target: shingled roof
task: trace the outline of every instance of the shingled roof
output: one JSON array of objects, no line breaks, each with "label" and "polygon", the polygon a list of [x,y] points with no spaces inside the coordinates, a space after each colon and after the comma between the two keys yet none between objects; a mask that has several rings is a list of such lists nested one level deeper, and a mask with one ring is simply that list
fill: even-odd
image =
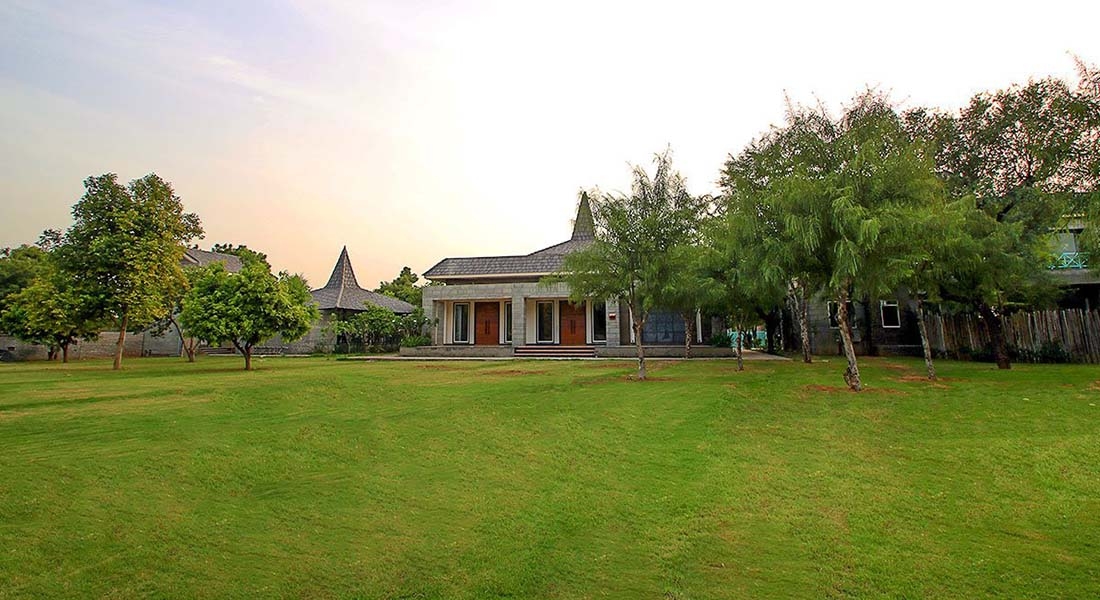
[{"label": "shingled roof", "polygon": [[324,287],[311,292],[313,298],[321,310],[332,310],[339,309],[359,311],[366,310],[368,305],[380,306],[399,314],[409,314],[415,309],[410,303],[361,288],[358,283],[345,245],[327,283]]},{"label": "shingled roof", "polygon": [[191,267],[201,267],[218,262],[222,262],[226,270],[232,273],[240,272],[242,265],[240,258],[236,255],[200,250],[196,248],[186,248],[183,258],[181,260],[181,265]]},{"label": "shingled roof", "polygon": [[552,274],[560,270],[566,255],[589,246],[595,239],[594,223],[587,194],[582,193],[571,239],[526,255],[446,258],[424,273],[425,278],[439,280],[484,277],[491,278],[513,276],[532,277]]}]

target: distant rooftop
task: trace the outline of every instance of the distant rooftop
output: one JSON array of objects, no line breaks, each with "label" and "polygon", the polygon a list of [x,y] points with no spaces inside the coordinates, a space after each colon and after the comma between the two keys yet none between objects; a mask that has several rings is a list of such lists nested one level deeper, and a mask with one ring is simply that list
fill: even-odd
[{"label": "distant rooftop", "polygon": [[595,239],[594,223],[587,194],[582,193],[571,239],[526,255],[445,258],[437,264],[424,273],[424,277],[435,280],[457,279],[477,277],[495,277],[518,276],[530,277],[549,275],[560,270],[566,255],[589,246]]},{"label": "distant rooftop", "polygon": [[189,266],[200,267],[219,262],[223,264],[226,270],[233,273],[237,273],[241,270],[242,264],[240,258],[235,255],[202,250],[195,248],[187,248],[181,261],[182,266]]}]

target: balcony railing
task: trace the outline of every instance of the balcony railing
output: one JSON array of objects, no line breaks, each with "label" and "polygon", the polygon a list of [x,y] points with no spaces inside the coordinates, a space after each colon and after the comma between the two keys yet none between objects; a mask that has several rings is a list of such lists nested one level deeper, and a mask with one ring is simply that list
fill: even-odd
[{"label": "balcony railing", "polygon": [[1054,270],[1071,269],[1087,269],[1088,265],[1089,253],[1085,252],[1064,252],[1057,256],[1054,263],[1050,268]]}]

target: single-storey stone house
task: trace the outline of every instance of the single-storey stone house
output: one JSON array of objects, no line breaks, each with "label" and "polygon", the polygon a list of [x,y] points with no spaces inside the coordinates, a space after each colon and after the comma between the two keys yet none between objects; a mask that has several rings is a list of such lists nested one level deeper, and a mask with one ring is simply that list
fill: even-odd
[{"label": "single-storey stone house", "polygon": [[[436,321],[431,331],[432,346],[402,350],[406,354],[448,356],[629,356],[635,352],[629,312],[626,304],[615,299],[589,299],[576,304],[569,301],[570,290],[565,283],[541,283],[542,278],[560,272],[566,255],[587,247],[596,239],[593,218],[587,197],[582,195],[570,239],[525,255],[445,258],[424,273],[425,278],[445,285],[424,287],[423,306],[426,315]],[[685,332],[683,320],[677,313],[655,310],[650,313],[643,334],[642,344],[655,347],[649,354],[681,355]],[[697,343],[709,338],[711,327],[710,319],[697,319]],[[713,349],[699,348],[704,355]]]}]

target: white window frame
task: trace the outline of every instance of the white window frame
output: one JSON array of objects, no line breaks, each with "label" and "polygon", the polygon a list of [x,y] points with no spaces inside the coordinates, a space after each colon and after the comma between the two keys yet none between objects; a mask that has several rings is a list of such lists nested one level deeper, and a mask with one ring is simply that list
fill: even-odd
[{"label": "white window frame", "polygon": [[512,312],[512,301],[504,301],[502,304],[502,322],[501,327],[502,331],[501,340],[501,344],[508,344],[512,343],[513,336],[511,331],[512,327],[512,321],[513,317]]},{"label": "white window frame", "polygon": [[[535,340],[536,344],[554,344],[557,340],[557,321],[558,317],[557,302],[553,300],[539,300],[535,302]],[[550,305],[552,317],[550,325],[550,339],[547,340],[541,339],[541,335],[540,326],[541,322],[540,313],[540,306],[545,304]]]},{"label": "white window frame", "polygon": [[[880,323],[883,329],[901,329],[901,308],[899,302],[896,300],[880,300]],[[897,311],[897,325],[888,325],[885,323],[884,310],[886,306],[891,306]]]},{"label": "white window frame", "polygon": [[[473,302],[453,302],[451,312],[451,330],[452,340],[454,344],[463,344],[468,345],[473,343],[473,333],[471,330],[473,322]],[[458,322],[456,312],[459,305],[466,306],[466,315],[465,340],[459,340],[457,334],[457,326]]]},{"label": "white window frame", "polygon": [[586,315],[587,327],[587,339],[590,344],[598,344],[602,345],[607,343],[607,319],[608,303],[604,300],[604,339],[595,339],[595,313],[594,309],[597,301],[588,300],[587,303]]}]

